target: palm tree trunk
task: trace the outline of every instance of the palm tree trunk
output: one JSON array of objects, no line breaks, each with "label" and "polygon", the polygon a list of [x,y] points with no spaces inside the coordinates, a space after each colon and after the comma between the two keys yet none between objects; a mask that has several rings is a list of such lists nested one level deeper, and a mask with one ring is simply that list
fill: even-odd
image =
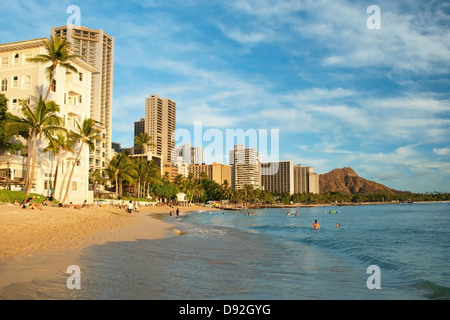
[{"label": "palm tree trunk", "polygon": [[[59,193],[58,199],[61,199],[63,193],[64,187],[66,180],[69,168],[70,162],[68,162],[67,165],[67,169],[62,181],[61,186]],[[60,200],[59,202],[61,202]]]},{"label": "palm tree trunk", "polygon": [[116,198],[120,197],[119,196],[119,192],[118,187],[119,189],[118,178],[118,172],[119,174],[118,170],[116,170],[115,179],[116,183],[115,190],[116,194]]},{"label": "palm tree trunk", "polygon": [[67,185],[66,190],[63,201],[61,202],[65,203],[67,201],[68,195],[70,188],[71,181],[73,176],[74,170],[79,159],[82,149],[83,149],[84,141],[82,141],[81,145],[74,163],[72,167],[70,175],[69,174],[69,179]]},{"label": "palm tree trunk", "polygon": [[50,84],[46,93],[46,95],[44,99],[44,102],[46,102],[48,98],[53,82],[55,77],[56,69],[58,63],[56,61],[56,65],[55,63],[53,63],[53,67],[52,74],[50,81]]},{"label": "palm tree trunk", "polygon": [[59,157],[57,157],[56,167],[55,170],[54,179],[53,188],[53,192],[51,193],[51,197],[53,198],[55,197],[57,181],[59,166]]},{"label": "palm tree trunk", "polygon": [[[36,134],[34,133],[32,133],[32,139],[31,148],[31,152],[28,153],[28,157],[29,159],[31,155],[31,166],[29,176],[29,182],[26,188],[25,192],[27,196],[30,194],[34,178],[35,164],[35,156],[36,138]],[[27,161],[28,163],[28,158]]]},{"label": "palm tree trunk", "polygon": [[28,139],[27,140],[27,154],[26,171],[25,184],[24,189],[25,187],[25,193],[28,189],[29,184],[30,186],[30,177],[31,165],[31,161],[32,155],[31,157],[32,151],[32,133],[30,133],[30,135]]}]

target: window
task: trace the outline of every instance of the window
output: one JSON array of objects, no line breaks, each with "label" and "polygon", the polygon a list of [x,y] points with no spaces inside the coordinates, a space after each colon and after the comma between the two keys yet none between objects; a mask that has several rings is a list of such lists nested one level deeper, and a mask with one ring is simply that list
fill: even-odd
[{"label": "window", "polygon": [[9,63],[8,59],[9,61],[8,57],[2,57],[1,66],[4,67],[8,67],[8,61]]},{"label": "window", "polygon": [[79,81],[81,81],[82,83],[83,79],[83,73],[79,73]]},{"label": "window", "polygon": [[24,63],[26,64],[28,64],[31,63],[26,60],[32,58],[32,54],[25,54],[24,57]]},{"label": "window", "polygon": [[75,191],[76,193],[77,189],[77,182],[72,182],[72,191]]},{"label": "window", "polygon": [[22,89],[25,90],[31,89],[31,77],[27,75],[23,78],[23,82]]},{"label": "window", "polygon": [[1,91],[3,92],[7,91],[8,86],[8,82],[7,79],[2,79],[1,82]]},{"label": "window", "polygon": [[18,88],[19,78],[18,76],[13,76],[13,79],[12,86],[10,87],[14,88]]},{"label": "window", "polygon": [[19,60],[20,58],[19,53],[16,53],[14,56],[14,64],[17,65],[19,64]]},{"label": "window", "polygon": [[13,111],[17,111],[18,109],[18,99],[14,98],[16,99],[12,99],[11,102],[11,110]]},{"label": "window", "polygon": [[51,86],[51,91],[56,92],[56,80],[53,80],[53,82]]}]

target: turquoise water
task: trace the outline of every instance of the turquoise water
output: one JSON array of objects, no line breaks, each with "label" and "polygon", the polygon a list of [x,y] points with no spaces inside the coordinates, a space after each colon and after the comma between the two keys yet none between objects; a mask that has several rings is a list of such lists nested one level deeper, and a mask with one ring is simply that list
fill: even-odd
[{"label": "turquoise water", "polygon": [[[155,240],[140,240],[133,242],[118,242],[86,248],[77,262],[82,272],[82,290],[69,290],[65,287],[67,274],[22,284],[12,285],[0,291],[0,298],[77,299],[258,299],[264,300],[327,299],[450,299],[450,206],[446,203],[402,204],[230,211],[200,211],[178,218],[166,216],[184,235]],[[370,265],[378,265],[380,289],[368,289],[367,280],[371,274],[366,271]],[[316,218],[320,222],[320,231],[310,228]]]}]

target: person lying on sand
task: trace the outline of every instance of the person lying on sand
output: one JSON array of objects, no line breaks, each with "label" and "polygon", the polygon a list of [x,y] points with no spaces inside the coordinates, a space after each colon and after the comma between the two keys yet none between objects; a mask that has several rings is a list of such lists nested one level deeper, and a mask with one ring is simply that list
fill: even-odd
[{"label": "person lying on sand", "polygon": [[36,202],[34,197],[31,197],[25,200],[23,205],[22,208],[27,209],[34,209],[36,208],[40,210],[43,210],[41,204]]},{"label": "person lying on sand", "polygon": [[75,208],[81,210],[81,205],[74,205],[71,201],[69,205],[63,205],[64,208]]}]

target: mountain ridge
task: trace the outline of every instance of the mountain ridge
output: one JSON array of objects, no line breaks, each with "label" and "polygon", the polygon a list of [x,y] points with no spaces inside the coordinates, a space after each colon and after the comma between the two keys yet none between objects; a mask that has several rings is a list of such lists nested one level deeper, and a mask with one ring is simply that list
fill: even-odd
[{"label": "mountain ridge", "polygon": [[400,191],[390,188],[382,184],[360,177],[351,167],[344,167],[335,169],[327,173],[321,174],[319,176],[319,183],[320,193],[337,192],[352,194],[393,193],[399,193]]}]

